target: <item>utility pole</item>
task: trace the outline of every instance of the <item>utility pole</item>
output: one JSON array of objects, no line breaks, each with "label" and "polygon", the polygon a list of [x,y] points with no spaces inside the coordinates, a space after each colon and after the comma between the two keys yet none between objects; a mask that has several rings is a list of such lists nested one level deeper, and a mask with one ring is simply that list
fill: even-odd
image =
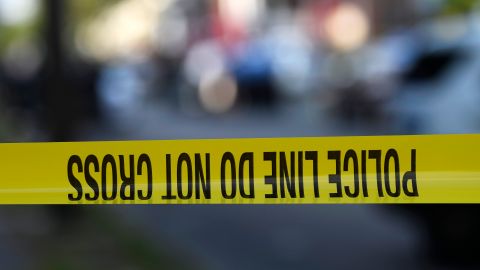
[{"label": "utility pole", "polygon": [[44,28],[44,33],[46,48],[46,57],[44,70],[45,78],[45,85],[42,91],[42,101],[44,105],[44,122],[48,130],[48,139],[52,141],[66,141],[70,139],[72,134],[72,96],[66,84],[65,71],[66,66],[64,56],[63,39],[65,7],[66,1],[60,0],[44,0],[45,19]]}]

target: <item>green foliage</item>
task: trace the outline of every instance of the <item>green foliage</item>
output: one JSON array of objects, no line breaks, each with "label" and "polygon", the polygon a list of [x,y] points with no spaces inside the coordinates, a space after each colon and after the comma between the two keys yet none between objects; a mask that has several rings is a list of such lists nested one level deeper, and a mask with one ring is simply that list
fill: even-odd
[{"label": "green foliage", "polygon": [[454,15],[463,14],[467,13],[471,11],[480,4],[479,1],[469,0],[445,0],[445,4],[443,9],[443,13],[446,15]]}]

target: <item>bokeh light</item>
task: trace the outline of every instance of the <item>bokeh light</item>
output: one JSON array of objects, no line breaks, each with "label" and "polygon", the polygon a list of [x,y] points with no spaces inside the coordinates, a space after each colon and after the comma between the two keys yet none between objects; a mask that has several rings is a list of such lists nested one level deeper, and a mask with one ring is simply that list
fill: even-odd
[{"label": "bokeh light", "polygon": [[224,113],[230,110],[234,106],[237,96],[238,89],[235,80],[229,75],[223,72],[212,71],[204,74],[201,79],[199,87],[199,96],[201,103],[205,110],[211,113]]},{"label": "bokeh light", "polygon": [[351,51],[356,49],[365,44],[369,37],[370,25],[367,15],[363,9],[356,4],[348,2],[343,2],[334,7],[333,9],[327,16],[325,22],[325,32],[328,40],[335,49],[342,51]]}]

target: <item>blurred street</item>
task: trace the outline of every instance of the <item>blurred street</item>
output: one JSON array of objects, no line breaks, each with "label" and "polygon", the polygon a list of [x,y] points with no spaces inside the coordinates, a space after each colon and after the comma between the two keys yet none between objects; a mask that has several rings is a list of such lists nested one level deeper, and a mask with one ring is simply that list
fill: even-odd
[{"label": "blurred street", "polygon": [[348,269],[353,265],[357,265],[359,269],[403,269],[407,267],[411,269],[438,269],[424,260],[419,245],[421,237],[412,224],[394,215],[397,209],[393,207],[363,206],[291,206],[163,206],[159,208],[148,206],[129,206],[124,209],[116,209],[123,218],[136,220],[137,226],[152,231],[151,237],[166,238],[176,245],[190,248],[186,251],[209,263],[204,266],[209,269],[293,269],[325,268]]}]

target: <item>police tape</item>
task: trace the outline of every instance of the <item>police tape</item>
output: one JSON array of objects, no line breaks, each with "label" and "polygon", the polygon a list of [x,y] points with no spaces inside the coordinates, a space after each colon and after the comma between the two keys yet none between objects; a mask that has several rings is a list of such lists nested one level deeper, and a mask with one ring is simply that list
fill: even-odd
[{"label": "police tape", "polygon": [[480,203],[480,135],[415,135],[411,136],[369,136],[347,137],[171,140],[151,141],[71,142],[53,143],[0,143],[0,204],[306,204],[329,203]]}]

